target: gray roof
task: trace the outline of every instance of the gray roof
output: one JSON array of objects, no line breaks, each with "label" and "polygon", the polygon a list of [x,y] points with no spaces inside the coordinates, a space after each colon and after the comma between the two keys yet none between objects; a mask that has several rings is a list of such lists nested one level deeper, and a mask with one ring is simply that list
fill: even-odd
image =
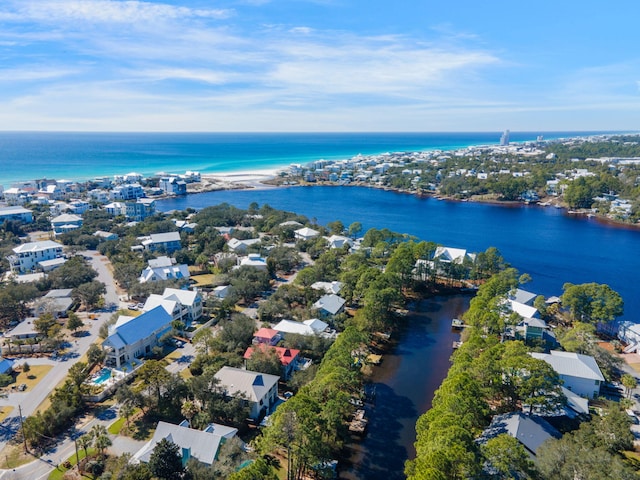
[{"label": "gray roof", "polygon": [[237,394],[242,394],[250,401],[257,402],[265,398],[272,387],[278,383],[279,376],[267,374],[225,366],[215,374],[215,378],[219,380],[219,386],[225,389],[227,395],[234,396]]},{"label": "gray roof", "polygon": [[42,251],[50,249],[62,248],[64,246],[62,244],[49,240],[44,241],[32,242],[22,244],[12,250],[16,253],[33,252]]},{"label": "gray roof", "polygon": [[317,309],[322,309],[328,312],[333,315],[340,311],[346,302],[347,301],[334,294],[322,296],[316,303],[312,306]]},{"label": "gray roof", "polygon": [[201,462],[210,465],[215,461],[217,453],[223,438],[232,438],[237,433],[237,429],[220,425],[213,424],[214,428],[208,428],[203,431],[190,428],[186,426],[171,424],[166,422],[160,421],[151,440],[139,451],[134,455],[134,459],[144,462],[148,462],[155,447],[162,439],[166,439],[179,446],[181,454],[187,449],[189,456],[195,458]]},{"label": "gray roof", "polygon": [[510,299],[520,303],[530,305],[535,299],[537,295],[534,293],[523,290],[518,288],[513,294],[509,296]]},{"label": "gray roof", "polygon": [[160,243],[180,241],[180,236],[179,232],[165,232],[167,233],[151,234],[150,237],[153,243]]},{"label": "gray roof", "polygon": [[541,444],[552,438],[560,438],[561,434],[543,418],[536,416],[527,416],[520,412],[514,412],[506,414],[494,416],[490,425],[483,433],[479,441],[483,443],[501,434],[508,434],[519,441],[528,451],[535,455]]},{"label": "gray roof", "polygon": [[595,380],[604,381],[604,378],[594,358],[590,356],[576,353],[551,350],[549,354],[531,352],[531,355],[535,358],[543,360],[550,364],[559,375]]},{"label": "gray roof", "polygon": [[72,292],[72,289],[53,289],[48,292],[44,297],[45,298],[61,298],[70,297]]}]

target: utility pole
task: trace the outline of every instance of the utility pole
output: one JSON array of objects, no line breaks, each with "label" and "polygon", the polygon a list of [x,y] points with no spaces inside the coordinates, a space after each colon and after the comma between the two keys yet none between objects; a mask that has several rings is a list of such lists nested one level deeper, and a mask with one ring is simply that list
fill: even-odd
[{"label": "utility pole", "polygon": [[19,405],[19,417],[21,428],[23,438],[24,450],[25,454],[29,453],[28,450],[27,445],[27,441],[24,428],[23,420],[22,416],[21,405]]}]

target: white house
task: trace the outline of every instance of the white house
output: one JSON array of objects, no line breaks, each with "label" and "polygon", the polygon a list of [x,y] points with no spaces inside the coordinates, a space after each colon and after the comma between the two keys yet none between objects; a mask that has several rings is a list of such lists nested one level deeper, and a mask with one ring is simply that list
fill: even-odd
[{"label": "white house", "polygon": [[217,424],[211,424],[203,430],[192,429],[185,420],[179,425],[159,421],[153,436],[132,458],[130,462],[135,463],[143,462],[148,463],[155,447],[164,438],[178,446],[184,467],[189,459],[193,458],[206,465],[211,466],[216,460],[220,446],[237,434],[238,430],[235,428]]},{"label": "white house", "polygon": [[179,232],[166,232],[168,233],[152,234],[146,237],[139,237],[144,248],[150,251],[162,251],[167,253],[171,253],[182,248],[180,236]]},{"label": "white house", "polygon": [[290,320],[282,320],[272,328],[283,334],[316,335],[323,333],[328,328],[328,324],[318,319],[312,319],[301,322]]},{"label": "white house", "polygon": [[317,231],[308,227],[304,227],[302,228],[294,231],[294,238],[297,240],[309,240],[316,237],[321,233]]},{"label": "white house", "polygon": [[62,257],[63,246],[56,242],[48,240],[47,241],[33,242],[22,244],[12,250],[16,254],[11,256],[9,258],[12,269],[17,270],[21,273],[25,273],[39,267],[39,263],[43,261],[56,259]]},{"label": "white house", "polygon": [[314,282],[310,287],[316,290],[321,290],[328,294],[339,294],[344,284],[338,281],[333,281],[331,282]]},{"label": "white house", "polygon": [[461,249],[449,247],[439,246],[434,253],[433,259],[443,263],[449,263],[462,264],[466,260],[475,261],[475,254],[469,253],[464,249]]},{"label": "white house", "polygon": [[162,256],[156,259],[150,259],[148,262],[148,266],[143,270],[139,280],[140,283],[152,282],[166,280],[178,280],[187,279],[190,277],[190,273],[186,264],[176,264],[175,260],[166,256]]},{"label": "white house", "polygon": [[106,354],[105,365],[120,368],[134,360],[150,354],[153,347],[159,344],[159,339],[166,333],[171,331],[172,327],[171,323],[173,319],[162,307],[158,306],[151,310],[147,311],[136,317],[127,317],[127,321],[116,327],[112,334],[107,337],[100,346]]},{"label": "white house", "polygon": [[250,418],[257,419],[264,414],[268,414],[274,406],[277,400],[277,392],[279,376],[267,374],[225,366],[214,375],[218,382],[217,387],[223,389],[225,394],[230,397],[241,396],[248,404],[250,408]]},{"label": "white house", "polygon": [[161,188],[165,194],[172,195],[184,195],[187,193],[186,182],[177,177],[161,177],[159,181],[159,188]]},{"label": "white house", "polygon": [[343,236],[337,235],[333,235],[329,237],[325,237],[329,245],[329,248],[336,249],[341,248],[345,245],[353,246],[353,242],[351,238]]},{"label": "white house", "polygon": [[594,358],[590,356],[576,353],[551,350],[549,354],[533,352],[529,354],[535,358],[546,361],[557,372],[559,376],[564,382],[563,386],[569,390],[579,395],[589,398],[595,398],[599,395],[600,387],[605,380]]},{"label": "white house", "polygon": [[20,206],[12,206],[0,208],[0,224],[8,220],[19,221],[23,223],[33,223],[33,212],[30,210]]},{"label": "white house", "polygon": [[80,216],[73,214],[61,214],[51,220],[51,225],[55,235],[60,235],[79,228],[82,226],[83,220]]},{"label": "white house", "polygon": [[218,286],[213,289],[213,295],[215,298],[222,299],[226,298],[231,292],[232,288],[230,285],[220,285],[222,286]]},{"label": "white house", "polygon": [[262,257],[258,254],[250,254],[246,257],[243,257],[240,261],[240,266],[247,266],[255,268],[262,270],[267,270],[268,268],[266,259]]},{"label": "white house", "polygon": [[113,188],[110,192],[110,198],[115,201],[134,200],[145,196],[143,189],[141,185],[137,183],[132,183],[126,184],[119,185]]},{"label": "white house", "polygon": [[185,290],[170,288],[165,288],[163,295],[152,294],[148,297],[142,311],[149,311],[159,306],[172,316],[172,320],[178,320],[188,324],[199,319],[202,315],[203,309],[202,297],[198,291]]},{"label": "white house", "polygon": [[250,246],[258,244],[262,241],[258,238],[241,240],[235,238],[231,238],[227,243],[227,245],[230,251],[236,253],[245,253]]}]

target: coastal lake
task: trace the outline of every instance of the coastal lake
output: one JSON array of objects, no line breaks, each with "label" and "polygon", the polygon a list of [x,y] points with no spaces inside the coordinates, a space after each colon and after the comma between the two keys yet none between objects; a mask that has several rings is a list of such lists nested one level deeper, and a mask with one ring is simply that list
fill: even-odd
[{"label": "coastal lake", "polygon": [[[640,230],[605,224],[592,219],[567,214],[564,210],[534,206],[506,206],[446,201],[363,187],[293,187],[255,190],[213,192],[157,201],[161,211],[191,207],[197,209],[225,202],[243,209],[253,202],[303,214],[321,224],[340,219],[346,226],[357,221],[362,223],[364,231],[369,228],[384,228],[413,235],[420,239],[477,252],[492,246],[498,248],[506,260],[521,272],[530,274],[532,279],[525,289],[547,296],[561,295],[563,283],[605,283],[620,293],[625,301],[624,319],[637,321],[640,310],[640,296],[636,294],[636,275],[640,268]],[[470,296],[452,296],[425,300],[415,305],[405,328],[399,333],[395,350],[384,357],[382,365],[375,369],[373,381],[376,391],[375,408],[370,409],[368,435],[352,451],[353,469],[342,473],[343,478],[367,480],[392,480],[404,478],[402,473],[405,460],[414,456],[415,422],[430,406],[433,394],[448,371],[453,340],[458,336],[450,330],[450,319],[459,316],[467,309]]]}]

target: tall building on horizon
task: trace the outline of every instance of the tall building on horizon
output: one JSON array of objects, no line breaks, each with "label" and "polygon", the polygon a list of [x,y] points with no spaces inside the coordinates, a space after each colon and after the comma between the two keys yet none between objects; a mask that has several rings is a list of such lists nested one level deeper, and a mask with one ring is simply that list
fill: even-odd
[{"label": "tall building on horizon", "polygon": [[504,131],[500,139],[500,144],[501,146],[505,146],[509,145],[510,139],[510,132],[508,129]]}]

